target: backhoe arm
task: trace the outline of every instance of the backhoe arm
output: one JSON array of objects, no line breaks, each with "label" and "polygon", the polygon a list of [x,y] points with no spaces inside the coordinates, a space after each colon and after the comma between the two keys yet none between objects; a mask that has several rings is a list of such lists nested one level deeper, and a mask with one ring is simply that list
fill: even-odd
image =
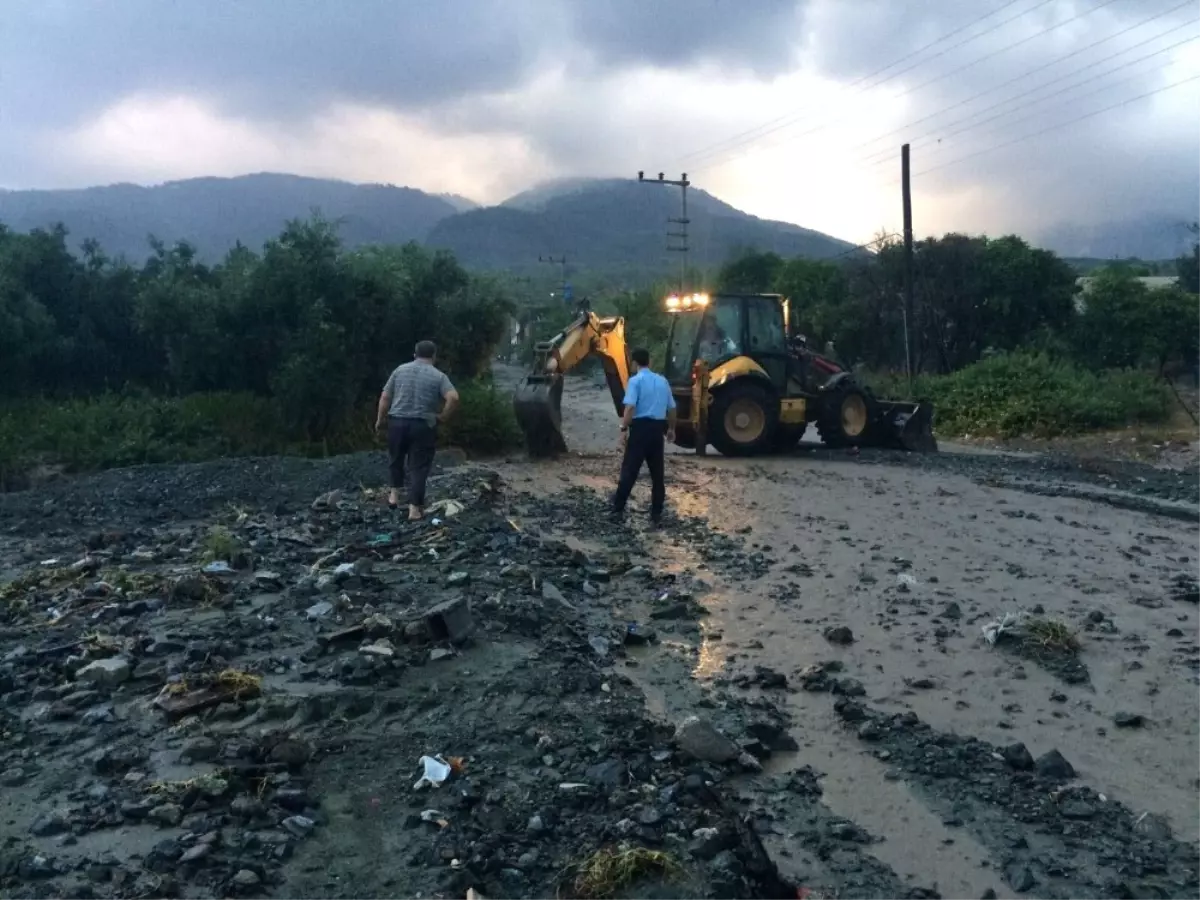
[{"label": "backhoe arm", "polygon": [[564,375],[590,356],[599,357],[617,415],[622,414],[625,392],[629,377],[629,353],[625,338],[623,318],[617,317],[600,318],[590,311],[584,311],[566,328],[550,340],[536,345],[533,369],[514,394],[514,408],[531,456],[546,456],[564,452],[566,447],[561,428],[561,399]]}]

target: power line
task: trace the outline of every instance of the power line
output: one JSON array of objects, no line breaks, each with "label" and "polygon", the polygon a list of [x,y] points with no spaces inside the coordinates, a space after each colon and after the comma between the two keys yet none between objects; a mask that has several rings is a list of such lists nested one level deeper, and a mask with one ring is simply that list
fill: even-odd
[{"label": "power line", "polygon": [[[952,110],[958,108],[1035,74],[1144,26],[1157,19],[1189,6],[1194,6],[1194,0],[1185,0],[1179,4],[1133,25],[1015,77],[957,102],[863,143],[858,148],[864,148]],[[1197,20],[1193,19],[1183,25],[1175,26],[1117,52],[1022,93],[1014,95],[966,117],[969,118],[1044,88],[1106,62],[1182,28]],[[895,151],[890,147],[873,154],[865,162],[870,162],[876,156],[885,155],[890,161]],[[964,119],[949,124],[956,124]]]},{"label": "power line", "polygon": [[[1200,34],[1181,41],[1162,50],[1145,56],[1098,76],[1093,77],[1076,84],[1068,86],[1039,99],[1010,110],[999,113],[973,125],[968,125],[942,135],[942,139],[948,138],[966,131],[972,131],[989,122],[1004,118],[1015,112],[1034,106],[1097,80],[1136,63],[1142,62],[1160,54],[1200,39]],[[1103,91],[1107,91],[1118,85],[1143,76],[1147,73],[1137,73],[1115,82],[1104,84],[1093,90],[1072,99],[1079,100]],[[1044,110],[1004,123],[1006,128],[1042,114]]]},{"label": "power line", "polygon": [[1023,142],[1094,117],[1132,103],[1200,79],[1200,74],[1197,74],[1094,111],[1053,125],[1032,133],[998,144],[983,148],[971,153],[925,169],[916,175],[921,176],[940,169],[956,165],[969,159]]},{"label": "power line", "polygon": [[[1023,45],[1050,32],[1091,14],[1117,1],[1115,0],[1102,0],[1099,4],[1020,40],[979,57],[967,63],[911,88],[906,88],[901,94],[907,94],[938,82],[996,56]],[[839,118],[825,123],[798,135],[797,140],[816,133],[833,124],[844,121],[855,114],[849,113]],[[715,165],[722,165],[737,157],[733,156],[694,166],[692,170],[706,170]]]},{"label": "power line", "polygon": [[[852,88],[925,51],[960,32],[977,24],[1013,5],[1020,0],[1009,0],[1002,6],[947,33],[916,50],[890,63],[851,82],[847,87]],[[807,111],[811,107],[804,107],[763,124],[736,134],[699,150],[691,152],[681,157],[679,161],[683,163],[695,158],[702,158],[729,145],[734,145],[741,139]],[[1007,23],[1010,19],[974,36],[979,37]],[[1051,1],[1045,1],[1025,12],[1029,12]],[[943,51],[944,53],[962,44],[957,44]]]}]

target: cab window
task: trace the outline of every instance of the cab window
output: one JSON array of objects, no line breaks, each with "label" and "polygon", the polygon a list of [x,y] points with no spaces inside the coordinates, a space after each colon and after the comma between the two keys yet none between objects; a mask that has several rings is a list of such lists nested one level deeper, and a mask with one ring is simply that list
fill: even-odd
[{"label": "cab window", "polygon": [[750,354],[777,353],[787,353],[782,306],[777,299],[755,298],[747,300],[748,316],[748,334],[750,345],[749,350]]},{"label": "cab window", "polygon": [[742,353],[743,317],[740,299],[719,299],[709,310],[699,334],[698,357],[711,366]]}]

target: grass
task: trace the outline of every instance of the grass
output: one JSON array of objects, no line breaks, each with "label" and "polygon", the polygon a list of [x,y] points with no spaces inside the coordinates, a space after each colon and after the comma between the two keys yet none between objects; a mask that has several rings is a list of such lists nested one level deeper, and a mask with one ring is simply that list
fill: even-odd
[{"label": "grass", "polygon": [[[68,474],[154,463],[187,463],[227,457],[283,455],[318,457],[381,448],[373,428],[374,402],[347,410],[345,418],[317,437],[296,435],[282,417],[277,403],[270,398],[246,393],[201,393],[178,397],[111,393],[62,401],[31,397],[0,406],[0,491],[19,489],[27,483],[29,473],[40,467],[62,467]],[[461,406],[442,430],[442,441],[478,455],[496,454],[520,445],[520,435],[511,407],[511,398],[487,385],[469,382],[459,385]]]},{"label": "grass", "polygon": [[1041,617],[1034,617],[1024,623],[1023,628],[1027,636],[1026,640],[1034,647],[1043,651],[1072,655],[1078,654],[1080,647],[1079,638],[1070,627],[1060,620]]},{"label": "grass", "polygon": [[917,376],[911,390],[903,376],[867,376],[867,381],[880,397],[899,399],[928,399],[934,403],[934,425],[938,435],[1007,438],[1049,438],[1142,425],[1156,425],[1170,421],[1175,404],[1168,387],[1151,373],[1131,370],[1093,371],[1040,354],[1018,353],[993,356],[947,376]]},{"label": "grass", "polygon": [[240,541],[227,529],[220,526],[215,526],[209,530],[203,542],[203,561],[208,562],[222,561],[231,562],[241,549]]},{"label": "grass", "polygon": [[602,848],[578,866],[571,888],[571,896],[589,900],[605,900],[611,898],[643,877],[655,877],[671,880],[680,878],[683,873],[682,866],[669,853],[638,847],[621,847],[617,848]]}]

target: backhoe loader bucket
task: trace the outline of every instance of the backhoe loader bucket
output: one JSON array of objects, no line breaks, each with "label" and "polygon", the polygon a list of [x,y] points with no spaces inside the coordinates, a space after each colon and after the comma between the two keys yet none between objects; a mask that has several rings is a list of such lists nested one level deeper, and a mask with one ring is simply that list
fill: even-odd
[{"label": "backhoe loader bucket", "polygon": [[566,452],[567,448],[562,434],[561,403],[563,388],[562,375],[537,375],[528,377],[514,392],[513,403],[517,421],[524,435],[529,456],[535,458],[551,457]]},{"label": "backhoe loader bucket", "polygon": [[932,431],[933,404],[896,401],[879,401],[879,427],[877,431],[882,445],[896,447],[913,452],[938,452],[937,443]]}]

